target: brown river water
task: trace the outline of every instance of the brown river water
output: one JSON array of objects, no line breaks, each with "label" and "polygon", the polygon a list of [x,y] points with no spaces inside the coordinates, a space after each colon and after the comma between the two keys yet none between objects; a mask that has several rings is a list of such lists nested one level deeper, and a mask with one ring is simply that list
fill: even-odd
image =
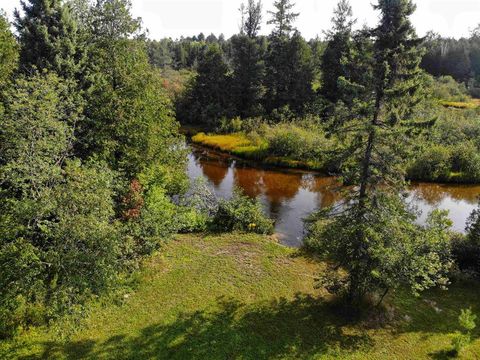
[{"label": "brown river water", "polygon": [[[282,244],[293,247],[301,247],[304,234],[303,219],[316,210],[330,206],[340,199],[338,192],[338,184],[334,177],[327,177],[308,172],[274,169],[267,169],[240,161],[207,149],[193,147],[189,156],[188,175],[191,180],[201,176],[205,177],[217,196],[223,198],[229,198],[235,186],[240,187],[249,196],[258,198],[265,210],[268,216],[275,220],[275,231],[277,236]],[[424,221],[428,213],[435,208],[449,210],[454,230],[464,232],[466,221],[471,212],[476,208],[480,194],[480,185],[457,185],[430,183],[413,183],[410,188],[407,201],[416,206],[421,212],[419,222]]]}]

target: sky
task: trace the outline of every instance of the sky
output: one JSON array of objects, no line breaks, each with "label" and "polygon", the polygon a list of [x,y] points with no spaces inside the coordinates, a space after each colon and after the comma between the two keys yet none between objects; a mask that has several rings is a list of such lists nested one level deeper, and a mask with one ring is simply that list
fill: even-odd
[{"label": "sky", "polygon": [[[144,27],[149,30],[149,37],[156,40],[165,37],[176,38],[198,34],[202,32],[207,35],[213,33],[217,35],[221,33],[228,37],[238,32],[239,22],[239,6],[242,0],[132,0],[132,9],[134,16],[142,17]],[[465,37],[480,23],[480,0],[416,0],[417,6],[417,11],[411,19],[421,37],[431,30],[443,36],[456,38]],[[312,38],[318,35],[322,36],[323,32],[329,29],[333,10],[338,0],[296,0],[295,11],[301,13],[295,25],[306,38]],[[359,27],[364,24],[375,25],[378,19],[378,14],[373,10],[371,4],[377,0],[350,0]],[[4,9],[10,17],[14,9],[19,6],[20,0],[0,0],[0,9]],[[265,25],[267,18],[266,11],[272,9],[273,0],[263,0],[264,23],[261,33],[268,34],[271,28]]]}]

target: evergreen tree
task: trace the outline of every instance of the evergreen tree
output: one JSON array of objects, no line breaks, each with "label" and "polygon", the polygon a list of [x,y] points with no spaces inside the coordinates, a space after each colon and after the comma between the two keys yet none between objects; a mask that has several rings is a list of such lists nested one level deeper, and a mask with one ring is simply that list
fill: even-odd
[{"label": "evergreen tree", "polygon": [[288,0],[280,0],[275,2],[276,12],[269,12],[274,17],[267,23],[276,25],[269,38],[269,42],[265,62],[266,69],[265,84],[266,89],[265,102],[265,108],[269,113],[276,109],[286,108],[294,111],[298,113],[302,112],[305,104],[310,101],[313,93],[312,87],[312,83],[314,76],[312,54],[311,49],[298,32],[294,30],[293,23],[298,14],[291,11],[294,5]]},{"label": "evergreen tree", "polygon": [[229,70],[224,58],[224,54],[218,44],[213,44],[208,46],[198,65],[198,74],[188,89],[183,101],[179,103],[178,109],[180,118],[184,121],[192,123],[200,122],[202,124],[212,126],[216,126],[221,118],[231,115],[231,98],[229,86],[231,82]]},{"label": "evergreen tree", "polygon": [[262,5],[261,1],[255,2],[255,0],[249,0],[245,10],[245,16],[246,14],[245,20],[243,24],[243,31],[249,38],[254,39],[258,37],[258,33],[261,29],[262,13]]},{"label": "evergreen tree", "polygon": [[18,56],[18,47],[15,38],[10,30],[10,27],[8,21],[3,13],[0,12],[0,90],[10,77],[13,72],[17,66]]},{"label": "evergreen tree", "polygon": [[268,13],[272,18],[266,24],[271,24],[275,27],[273,31],[274,35],[281,38],[290,36],[291,32],[295,30],[293,24],[300,13],[291,12],[294,7],[296,5],[289,0],[278,0],[274,2],[275,11],[268,11]]},{"label": "evergreen tree", "polygon": [[348,170],[344,172],[345,177],[358,189],[347,199],[341,212],[323,213],[316,238],[319,251],[340,268],[346,271],[348,275],[335,278],[335,271],[323,282],[336,289],[345,290],[349,303],[358,304],[365,294],[380,293],[384,295],[391,289],[406,283],[416,293],[436,285],[446,285],[450,263],[449,242],[445,231],[450,225],[444,213],[434,212],[426,226],[420,227],[415,224],[415,214],[408,210],[401,195],[403,187],[408,145],[417,125],[414,116],[414,108],[422,99],[421,93],[423,77],[419,66],[423,52],[409,19],[416,8],[410,0],[380,0],[374,8],[381,11],[380,25],[370,32],[374,39],[373,53],[365,52],[364,56],[373,55],[372,59],[363,62],[372,66],[360,83],[348,85],[361,89],[362,96],[355,100],[347,119],[338,130],[340,134],[351,134],[340,139],[348,144],[345,155],[348,160]]},{"label": "evergreen tree", "polygon": [[347,67],[351,62],[352,42],[352,27],[356,21],[352,19],[353,14],[352,9],[348,0],[340,0],[334,12],[334,16],[332,19],[332,30],[327,33],[328,44],[323,54],[321,63],[322,77],[322,85],[320,91],[321,95],[334,104],[339,100],[344,100],[338,84],[341,77],[348,78],[349,74]]},{"label": "evergreen tree", "polygon": [[258,115],[262,112],[260,108],[261,99],[263,94],[264,62],[263,60],[264,50],[261,46],[261,40],[256,37],[260,28],[261,18],[261,2],[256,3],[251,0],[249,1],[245,11],[246,16],[244,22],[243,32],[231,39],[233,54],[232,65],[233,63],[233,83],[232,88],[236,104],[237,113],[242,117],[246,117]]},{"label": "evergreen tree", "polygon": [[70,12],[69,6],[62,4],[60,0],[29,0],[21,2],[23,13],[23,17],[19,11],[15,11],[15,26],[18,32],[21,49],[20,58],[22,70],[28,73],[33,65],[39,70],[45,69],[54,71],[59,75],[65,78],[75,78],[79,73],[83,59],[84,53],[79,40],[76,23]]}]

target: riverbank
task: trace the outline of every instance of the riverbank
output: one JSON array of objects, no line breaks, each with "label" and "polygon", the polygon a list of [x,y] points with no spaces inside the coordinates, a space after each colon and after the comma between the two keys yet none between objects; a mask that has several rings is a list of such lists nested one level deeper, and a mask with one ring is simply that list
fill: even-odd
[{"label": "riverbank", "polygon": [[[190,138],[193,144],[217,151],[229,155],[237,157],[245,161],[262,165],[269,168],[277,168],[294,169],[311,171],[327,175],[335,175],[335,169],[339,162],[327,155],[335,151],[329,150],[318,155],[315,157],[322,160],[305,159],[301,160],[302,156],[293,157],[285,156],[277,156],[273,154],[268,141],[264,138],[255,138],[253,141],[249,135],[241,132],[226,134],[207,133],[203,132],[198,129],[189,129],[186,133]],[[432,154],[431,164],[424,165],[420,160],[420,165],[416,162],[412,164],[408,172],[412,176],[407,176],[407,180],[417,182],[469,185],[480,184],[476,176],[472,178],[472,175],[461,171],[445,171],[440,177],[432,179],[432,175],[423,170],[417,170],[418,166],[422,166],[434,172],[438,170],[433,170],[437,164],[438,159]],[[288,144],[282,144],[282,148],[288,152],[294,152],[287,147],[297,148],[302,147],[302,144],[289,143],[288,139],[283,140]],[[444,168],[443,162],[440,166]]]},{"label": "riverbank", "polygon": [[[14,341],[0,343],[0,359],[36,358],[57,359],[270,359],[444,359],[450,347],[453,333],[457,328],[458,309],[470,307],[478,315],[480,291],[477,284],[454,285],[447,291],[430,291],[419,300],[401,292],[386,300],[388,309],[384,315],[368,315],[363,320],[351,321],[345,319],[322,291],[314,289],[314,279],[325,267],[301,252],[278,245],[270,237],[236,234],[215,236],[183,235],[166,244],[160,253],[152,257],[137,275],[135,290],[110,303],[102,305],[98,303],[89,306],[86,319],[75,325],[71,323],[56,324],[49,330],[42,328],[25,332]],[[461,353],[460,359],[475,359],[480,352],[480,331],[473,333],[474,342]]]},{"label": "riverbank", "polygon": [[327,170],[322,162],[310,160],[311,161],[303,161],[283,156],[272,156],[268,150],[268,143],[263,139],[259,141],[255,142],[250,139],[243,133],[223,134],[207,134],[200,132],[191,137],[192,142],[195,144],[236,156],[242,159],[249,161],[259,162],[268,167],[274,167],[306,170],[327,173]]}]

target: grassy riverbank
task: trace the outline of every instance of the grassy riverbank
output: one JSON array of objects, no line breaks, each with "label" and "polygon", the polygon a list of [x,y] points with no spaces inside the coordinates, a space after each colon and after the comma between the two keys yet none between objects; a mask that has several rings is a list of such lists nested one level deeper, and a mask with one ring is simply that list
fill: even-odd
[{"label": "grassy riverbank", "polygon": [[272,156],[268,150],[268,142],[263,139],[256,142],[252,141],[249,137],[242,133],[224,134],[207,134],[201,132],[191,137],[194,144],[203,146],[226,153],[231,154],[240,158],[260,162],[267,166],[272,166],[306,170],[320,171],[325,170],[323,164],[317,161],[302,161],[283,156]]},{"label": "grassy riverbank", "polygon": [[[449,349],[453,331],[457,330],[457,317],[460,309],[471,306],[476,313],[480,312],[479,302],[480,290],[478,285],[455,285],[447,292],[435,291],[425,294],[424,299],[415,299],[407,294],[399,293],[394,300],[388,298],[389,320],[385,322],[384,316],[365,316],[363,320],[347,321],[319,290],[314,290],[314,278],[323,269],[321,265],[296,251],[276,244],[268,237],[230,234],[221,236],[180,236],[147,262],[138,276],[136,290],[121,298],[116,305],[92,305],[85,320],[73,330],[73,324],[55,325],[54,330],[38,329],[26,332],[13,342],[5,342],[0,345],[0,358],[5,359],[199,359],[393,359],[444,359]],[[474,332],[475,342],[463,351],[460,359],[477,359],[480,352],[480,332]],[[60,334],[72,336],[62,338]]]}]

